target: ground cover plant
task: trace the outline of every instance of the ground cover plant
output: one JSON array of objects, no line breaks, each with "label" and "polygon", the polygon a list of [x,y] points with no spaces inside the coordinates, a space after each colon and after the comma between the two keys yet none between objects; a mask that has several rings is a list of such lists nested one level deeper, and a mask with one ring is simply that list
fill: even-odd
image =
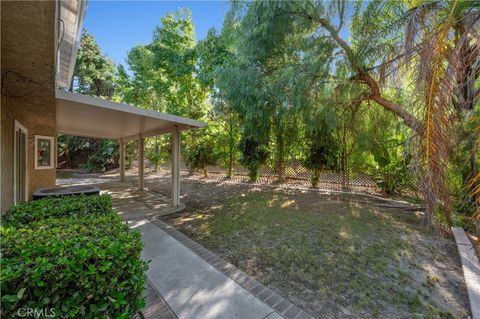
[{"label": "ground cover plant", "polygon": [[380,207],[386,202],[378,202],[367,196],[351,195],[320,195],[316,193],[293,191],[264,191],[232,186],[223,186],[188,181],[184,183],[188,193],[187,212],[176,215],[164,216],[164,220],[289,299],[318,318],[467,318],[469,311],[468,299],[464,285],[460,261],[453,240],[439,237],[421,227],[421,217],[417,212],[395,208]]},{"label": "ground cover plant", "polygon": [[147,264],[140,259],[142,245],[139,233],[129,229],[112,208],[111,198],[107,195],[96,196],[51,198],[23,203],[13,206],[2,219],[1,236],[1,305],[2,317],[16,317],[20,308],[43,309],[56,317],[80,318],[131,318],[143,305],[143,293]]}]

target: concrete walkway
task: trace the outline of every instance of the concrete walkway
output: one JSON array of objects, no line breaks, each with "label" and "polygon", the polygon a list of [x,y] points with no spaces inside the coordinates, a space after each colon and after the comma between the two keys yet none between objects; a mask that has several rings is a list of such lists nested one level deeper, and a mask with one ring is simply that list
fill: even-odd
[{"label": "concrete walkway", "polygon": [[147,274],[150,281],[180,319],[195,318],[221,318],[230,319],[239,318],[252,319],[259,318],[282,318],[275,311],[259,300],[235,282],[217,270],[161,229],[149,221],[136,222],[133,227],[141,231],[144,244],[142,257],[147,260],[151,260]]},{"label": "concrete walkway", "polygon": [[[277,319],[310,318],[297,307],[264,286],[242,273],[245,281],[255,287],[249,290],[221,271],[210,264],[180,241],[163,229],[157,223],[163,223],[155,218],[173,211],[167,208],[169,200],[158,194],[136,191],[135,187],[129,183],[121,183],[111,178],[100,177],[93,174],[89,176],[80,175],[67,179],[57,181],[58,184],[67,185],[96,184],[104,192],[111,194],[114,206],[118,213],[132,228],[141,231],[144,246],[141,257],[149,262],[149,268],[147,272],[148,281],[151,286],[146,292],[147,306],[147,312],[142,311],[144,318],[215,319]],[[258,290],[264,298],[260,300],[254,293]],[[148,301],[152,298],[156,299],[153,303]],[[167,304],[162,304],[163,299]],[[276,311],[272,307],[280,309]],[[162,310],[157,308],[169,308]],[[147,314],[151,309],[151,315]],[[149,302],[152,307],[148,307]]]},{"label": "concrete walkway", "polygon": [[147,276],[152,285],[164,299],[175,314],[181,319],[212,319],[216,318],[235,319],[279,319],[283,317],[233,280],[209,264],[184,245],[150,221],[158,212],[148,207],[141,201],[132,200],[125,194],[117,197],[118,192],[112,192],[115,207],[119,213],[130,225],[132,229],[137,229],[141,232],[144,245],[141,257],[150,261]]}]

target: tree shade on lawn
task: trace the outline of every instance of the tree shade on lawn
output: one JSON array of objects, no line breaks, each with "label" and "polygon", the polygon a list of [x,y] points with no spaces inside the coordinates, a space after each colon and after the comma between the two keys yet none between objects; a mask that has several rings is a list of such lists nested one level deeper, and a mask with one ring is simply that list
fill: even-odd
[{"label": "tree shade on lawn", "polygon": [[[320,170],[329,169],[341,172],[347,185],[351,169],[371,175],[386,193],[396,193],[416,179],[413,189],[420,189],[426,204],[424,226],[441,228],[452,223],[468,221],[476,207],[465,189],[467,179],[478,174],[478,152],[470,123],[479,119],[479,8],[474,1],[453,0],[432,2],[371,1],[367,3],[343,1],[267,1],[235,2],[225,17],[222,31],[210,30],[206,38],[196,43],[190,11],[182,9],[161,18],[161,24],[154,30],[152,42],[134,48],[128,53],[127,66],[118,65],[111,99],[207,121],[209,127],[187,133],[184,139],[184,151],[192,169],[199,166],[189,160],[216,154],[230,177],[237,161],[246,167],[252,180],[256,179],[259,165],[270,165],[282,180],[287,162],[294,159],[309,165],[313,186]],[[90,37],[85,35],[78,64],[94,63],[95,70],[112,69]],[[88,90],[87,94],[103,95],[93,84],[110,82],[110,77],[106,78],[84,67],[77,67],[78,90]],[[146,140],[147,155],[157,166],[168,159],[169,150],[159,141]]]},{"label": "tree shade on lawn", "polygon": [[[222,186],[209,184],[201,187],[204,196],[208,196],[203,207],[188,208],[184,213],[161,218],[272,289],[289,298],[292,302],[317,318],[405,318],[409,317],[442,318],[467,318],[469,314],[468,298],[454,241],[440,237],[422,228],[420,216],[411,211],[377,206],[377,202],[370,197],[355,195],[321,195],[316,192],[284,191],[286,192],[238,189],[226,199],[222,194]],[[195,194],[191,201],[198,201],[203,194]]]}]

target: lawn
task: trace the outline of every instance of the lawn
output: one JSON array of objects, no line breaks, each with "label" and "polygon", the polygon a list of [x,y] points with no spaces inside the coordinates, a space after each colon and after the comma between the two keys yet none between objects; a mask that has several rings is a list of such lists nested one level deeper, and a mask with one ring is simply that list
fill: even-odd
[{"label": "lawn", "polygon": [[370,203],[363,197],[355,197],[312,193],[260,191],[245,190],[234,194],[205,207],[196,207],[186,212],[163,218],[169,223],[278,292],[314,316],[324,318],[464,318],[468,316],[468,300],[462,277],[461,267],[454,243],[451,239],[443,238],[422,229],[418,212],[382,207]]}]

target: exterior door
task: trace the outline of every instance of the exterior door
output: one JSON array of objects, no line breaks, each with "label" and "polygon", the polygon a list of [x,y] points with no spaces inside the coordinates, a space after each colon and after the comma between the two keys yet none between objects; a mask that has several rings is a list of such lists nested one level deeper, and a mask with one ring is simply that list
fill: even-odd
[{"label": "exterior door", "polygon": [[14,201],[15,203],[27,200],[28,193],[27,188],[27,159],[28,149],[27,145],[28,141],[28,130],[22,125],[19,122],[15,121],[14,144]]}]

